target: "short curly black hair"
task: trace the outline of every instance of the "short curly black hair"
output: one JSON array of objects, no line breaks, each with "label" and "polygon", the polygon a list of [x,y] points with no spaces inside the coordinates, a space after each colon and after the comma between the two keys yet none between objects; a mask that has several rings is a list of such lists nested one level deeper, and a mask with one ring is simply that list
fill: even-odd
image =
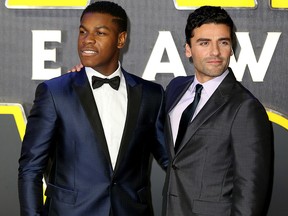
[{"label": "short curly black hair", "polygon": [[124,9],[119,5],[115,3],[108,1],[97,1],[87,6],[82,13],[80,20],[81,21],[83,17],[86,13],[98,13],[109,14],[116,18],[113,21],[117,23],[119,28],[119,30],[120,32],[127,31],[128,19],[127,15]]},{"label": "short curly black hair", "polygon": [[233,21],[230,16],[225,10],[220,7],[210,6],[202,6],[194,11],[194,12],[190,13],[188,17],[186,26],[185,30],[186,42],[188,44],[190,44],[190,38],[194,36],[193,34],[193,30],[205,24],[213,23],[218,24],[224,24],[230,27],[232,44],[235,44],[235,26]]}]

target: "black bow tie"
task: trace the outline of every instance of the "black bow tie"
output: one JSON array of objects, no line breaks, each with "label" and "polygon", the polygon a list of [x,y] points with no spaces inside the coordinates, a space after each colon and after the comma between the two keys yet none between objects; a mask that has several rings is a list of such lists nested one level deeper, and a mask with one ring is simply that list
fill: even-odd
[{"label": "black bow tie", "polygon": [[120,77],[118,76],[114,77],[110,79],[105,78],[105,79],[95,76],[92,76],[92,83],[93,89],[101,87],[103,84],[108,83],[113,89],[117,90],[119,89],[120,81]]}]

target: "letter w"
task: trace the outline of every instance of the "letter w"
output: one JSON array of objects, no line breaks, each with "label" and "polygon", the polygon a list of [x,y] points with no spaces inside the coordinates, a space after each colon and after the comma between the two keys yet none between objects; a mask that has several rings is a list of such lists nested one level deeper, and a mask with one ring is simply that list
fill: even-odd
[{"label": "letter w", "polygon": [[267,37],[258,62],[257,62],[253,48],[251,42],[249,35],[249,32],[237,32],[236,35],[241,48],[237,62],[234,54],[230,59],[230,67],[232,68],[236,78],[238,81],[242,81],[243,76],[245,71],[246,65],[248,65],[253,82],[263,82],[265,76],[273,55],[281,34],[281,32],[268,32]]}]

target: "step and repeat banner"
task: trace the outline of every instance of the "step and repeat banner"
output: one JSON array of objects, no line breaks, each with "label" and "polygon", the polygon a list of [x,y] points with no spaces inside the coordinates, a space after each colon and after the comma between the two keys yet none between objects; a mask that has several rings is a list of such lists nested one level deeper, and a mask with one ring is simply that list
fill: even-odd
[{"label": "step and repeat banner", "polygon": [[[274,136],[274,165],[273,186],[268,216],[288,216],[288,118],[288,99],[287,95],[288,69],[288,0],[282,0],[183,0],[160,0],[154,1],[114,0],[125,8],[130,20],[129,38],[122,57],[122,65],[128,71],[149,80],[162,84],[164,88],[174,76],[194,74],[193,67],[184,54],[185,35],[184,31],[188,14],[196,8],[203,5],[217,5],[226,8],[233,19],[237,28],[237,37],[238,45],[232,57],[230,65],[233,69],[236,77],[245,86],[263,103],[273,124]],[[80,14],[85,7],[93,1],[87,0],[8,0],[0,2],[0,152],[0,216],[19,216],[19,210],[17,183],[17,172],[21,141],[24,135],[26,123],[26,119],[32,106],[36,86],[43,81],[66,73],[68,69],[79,62],[77,51],[77,40]],[[162,189],[165,174],[153,160],[152,167],[151,180],[154,208],[156,216],[161,214]]]}]

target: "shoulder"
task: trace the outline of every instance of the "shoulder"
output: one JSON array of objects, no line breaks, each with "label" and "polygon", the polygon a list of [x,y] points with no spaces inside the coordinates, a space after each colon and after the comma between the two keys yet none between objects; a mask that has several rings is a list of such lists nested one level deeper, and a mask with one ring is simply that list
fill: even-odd
[{"label": "shoulder", "polygon": [[52,78],[53,79],[46,80],[39,84],[36,89],[36,94],[39,95],[46,94],[57,95],[61,95],[64,93],[69,93],[73,91],[74,87],[74,86],[81,85],[86,82],[87,82],[87,78],[86,74],[84,69],[84,71],[78,72],[74,72],[66,73],[58,77]]},{"label": "shoulder", "polygon": [[239,82],[237,81],[234,88],[235,89],[234,93],[237,98],[238,96],[238,100],[243,100],[243,101],[247,100],[251,100],[255,102],[256,103],[260,103],[258,99],[254,96],[254,94],[245,87]]},{"label": "shoulder", "polygon": [[193,82],[194,78],[194,74],[193,76],[179,76],[172,79],[169,83],[166,88],[166,91],[172,90],[184,85],[184,86],[188,85],[188,84]]},{"label": "shoulder", "polygon": [[259,104],[260,103],[258,99],[245,87],[238,81],[236,79],[232,70],[230,68],[230,72],[229,73],[222,82],[219,86],[218,89],[222,96],[231,98],[229,99],[235,102],[233,103],[237,103],[238,102],[240,104],[245,101],[249,101],[254,102]]},{"label": "shoulder", "polygon": [[53,78],[49,80],[44,81],[43,84],[50,88],[55,89],[59,89],[68,88],[72,86],[72,84],[77,83],[81,83],[86,81],[87,79],[85,69],[83,69],[79,72],[71,72],[63,74],[61,76]]},{"label": "shoulder", "polygon": [[152,81],[146,80],[140,77],[133,74],[129,73],[125,71],[123,71],[124,77],[125,75],[126,82],[133,85],[141,85],[144,90],[155,91],[164,91],[162,85],[161,85],[157,83]]},{"label": "shoulder", "polygon": [[234,106],[237,111],[237,116],[243,118],[246,114],[250,116],[250,119],[267,119],[267,114],[264,106],[257,97],[256,97],[245,87],[239,82],[237,80],[234,85],[231,91],[229,102],[230,106]]},{"label": "shoulder", "polygon": [[72,77],[75,77],[77,72],[69,72],[71,73],[67,73],[62,75],[58,77],[57,77],[44,81],[45,84],[49,86],[56,86],[60,85],[63,86],[60,84],[65,84],[69,82],[74,78]]},{"label": "shoulder", "polygon": [[191,79],[194,80],[194,75],[190,76],[178,76],[172,79],[169,84],[170,86],[170,84],[181,83],[188,81],[191,81]]}]

